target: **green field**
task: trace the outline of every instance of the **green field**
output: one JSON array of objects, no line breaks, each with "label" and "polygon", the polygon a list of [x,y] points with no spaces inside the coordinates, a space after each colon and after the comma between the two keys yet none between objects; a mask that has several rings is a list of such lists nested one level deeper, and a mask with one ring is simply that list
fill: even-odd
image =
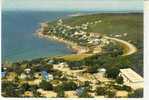
[{"label": "green field", "polygon": [[92,56],[92,54],[71,54],[73,55],[68,55],[60,57],[57,58],[61,58],[67,61],[79,61],[85,58]]}]

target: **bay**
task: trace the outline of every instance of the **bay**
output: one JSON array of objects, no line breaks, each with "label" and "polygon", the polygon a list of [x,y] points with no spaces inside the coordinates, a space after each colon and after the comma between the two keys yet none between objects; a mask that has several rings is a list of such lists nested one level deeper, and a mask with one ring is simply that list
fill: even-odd
[{"label": "bay", "polygon": [[72,53],[72,50],[68,49],[66,45],[62,43],[60,43],[56,41],[48,40],[44,38],[39,38],[36,34],[35,36],[35,32],[39,26],[39,23],[46,21],[51,21],[56,19],[59,17],[63,17],[67,16],[73,13],[65,12],[51,12],[25,11],[4,11],[6,12],[2,12],[2,61],[7,61],[5,60],[12,61],[25,60],[37,58],[41,57],[54,56],[70,54]]}]

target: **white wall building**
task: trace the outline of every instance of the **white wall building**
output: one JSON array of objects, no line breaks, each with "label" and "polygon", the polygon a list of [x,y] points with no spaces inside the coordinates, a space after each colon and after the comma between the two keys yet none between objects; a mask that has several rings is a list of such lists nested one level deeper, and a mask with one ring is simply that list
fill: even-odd
[{"label": "white wall building", "polygon": [[120,76],[122,76],[124,80],[124,84],[131,87],[131,88],[135,90],[136,89],[143,88],[144,86],[144,82],[142,77],[130,68],[125,68],[127,69],[120,69]]}]

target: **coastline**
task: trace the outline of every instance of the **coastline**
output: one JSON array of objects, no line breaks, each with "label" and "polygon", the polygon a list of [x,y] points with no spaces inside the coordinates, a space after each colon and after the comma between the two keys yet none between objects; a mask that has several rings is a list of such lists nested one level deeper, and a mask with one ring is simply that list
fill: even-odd
[{"label": "coastline", "polygon": [[[62,39],[64,38],[57,37],[53,35],[44,35],[42,32],[38,31],[35,33],[41,38],[49,38],[47,39],[53,40],[66,44],[68,48],[72,49],[72,51],[76,54],[87,54],[85,53],[89,52],[89,48],[81,46],[76,43],[66,40]],[[39,30],[40,30],[40,29],[39,28]]]}]

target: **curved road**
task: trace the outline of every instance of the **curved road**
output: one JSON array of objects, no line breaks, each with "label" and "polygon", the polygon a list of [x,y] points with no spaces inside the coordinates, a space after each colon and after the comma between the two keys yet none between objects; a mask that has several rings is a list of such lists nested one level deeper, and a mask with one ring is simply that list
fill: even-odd
[{"label": "curved road", "polygon": [[124,49],[124,54],[121,56],[127,56],[132,54],[136,52],[137,52],[137,48],[132,44],[126,41],[119,39],[106,36],[103,37],[106,39],[107,39],[115,41],[120,43]]}]

